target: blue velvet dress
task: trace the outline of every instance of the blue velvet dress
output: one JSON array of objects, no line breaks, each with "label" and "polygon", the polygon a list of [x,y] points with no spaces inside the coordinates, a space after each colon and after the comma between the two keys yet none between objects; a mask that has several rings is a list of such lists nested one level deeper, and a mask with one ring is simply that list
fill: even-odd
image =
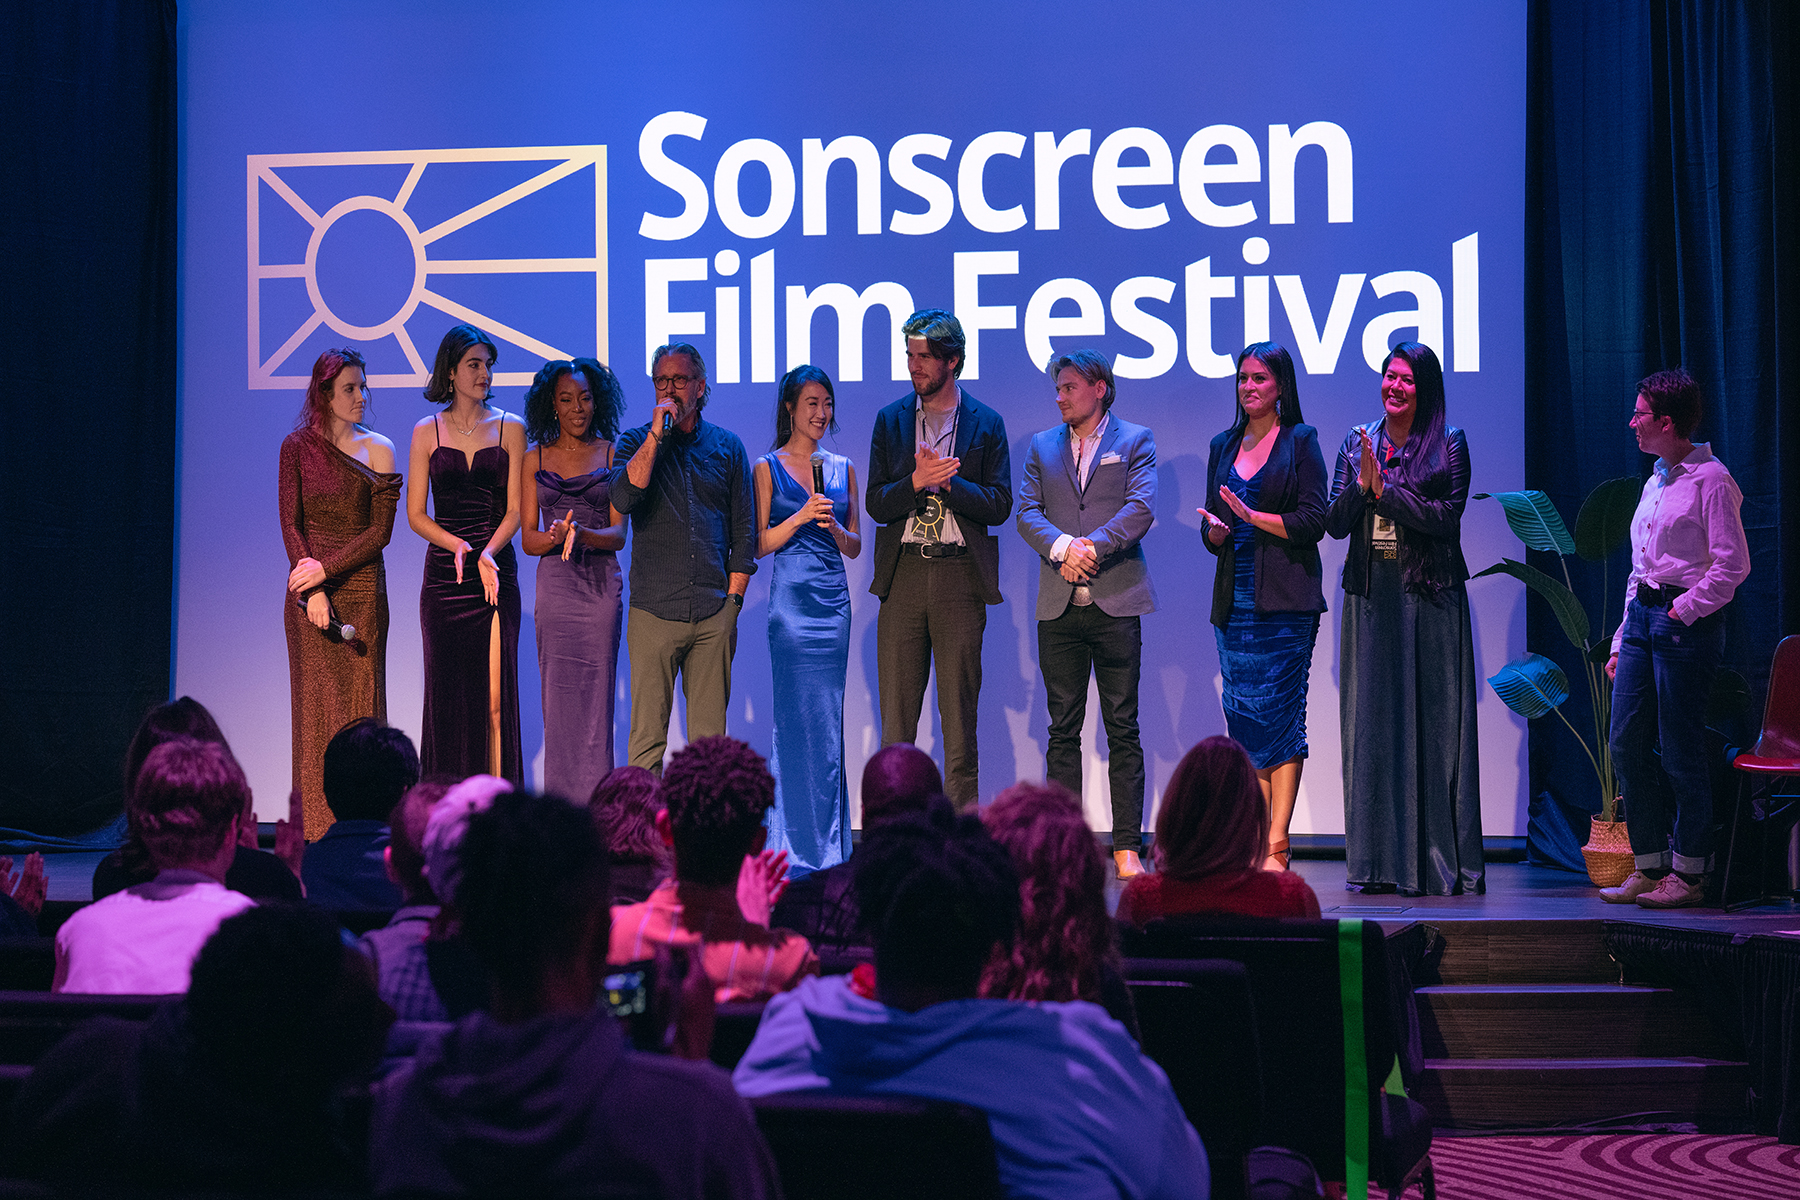
[{"label": "blue velvet dress", "polygon": [[[843,558],[830,532],[808,522],[773,557],[768,630],[774,690],[772,771],[775,779],[775,803],[768,813],[769,848],[788,850],[790,874],[797,877],[841,863],[851,852],[842,720],[850,635],[851,607]],[[812,496],[811,488],[800,485],[773,452],[764,456],[772,481],[769,521],[772,527],[790,518]],[[824,478],[838,523],[847,521],[849,510],[849,459],[829,454]]]},{"label": "blue velvet dress", "polygon": [[[1317,613],[1255,611],[1255,527],[1247,521],[1234,525],[1234,587],[1231,613],[1224,627],[1214,626],[1223,681],[1222,702],[1230,735],[1244,746],[1253,763],[1260,771],[1307,754],[1305,713],[1309,674],[1319,622]],[[1252,510],[1258,506],[1261,469],[1247,482],[1232,467],[1226,484]]]}]

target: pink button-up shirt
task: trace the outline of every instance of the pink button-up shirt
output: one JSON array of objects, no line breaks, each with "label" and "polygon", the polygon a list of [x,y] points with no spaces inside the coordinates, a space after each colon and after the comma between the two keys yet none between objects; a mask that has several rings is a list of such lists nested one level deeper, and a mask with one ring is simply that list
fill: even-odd
[{"label": "pink button-up shirt", "polygon": [[[1727,604],[1751,569],[1741,514],[1742,493],[1723,464],[1713,457],[1709,444],[1701,443],[1676,465],[1659,458],[1644,488],[1631,524],[1630,538],[1632,569],[1625,588],[1627,606],[1640,583],[1650,587],[1678,586],[1689,589],[1670,604],[1670,613],[1687,626]],[[1612,653],[1619,654],[1623,635],[1623,624],[1613,636]]]}]

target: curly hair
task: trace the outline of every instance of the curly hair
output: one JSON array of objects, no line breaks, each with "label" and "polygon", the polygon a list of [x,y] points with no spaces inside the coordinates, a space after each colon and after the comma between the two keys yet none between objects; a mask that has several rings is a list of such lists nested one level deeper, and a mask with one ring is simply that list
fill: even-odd
[{"label": "curly hair", "polygon": [[[338,377],[346,367],[354,366],[367,375],[366,362],[361,353],[352,348],[325,349],[315,362],[301,411],[295,426],[296,430],[325,427],[329,418],[331,398]],[[369,415],[369,405],[365,399],[364,416]]]},{"label": "curly hair", "polygon": [[1243,747],[1231,737],[1216,735],[1202,740],[1183,756],[1168,783],[1156,818],[1154,855],[1158,872],[1172,880],[1195,881],[1215,874],[1245,871],[1261,863],[1268,832],[1269,816],[1254,769]]},{"label": "curly hair", "polygon": [[250,803],[251,792],[243,771],[227,746],[179,736],[156,747],[145,759],[126,808],[130,833],[145,847],[154,866],[160,870],[208,861],[234,833],[237,821]]},{"label": "curly hair", "polygon": [[604,915],[610,894],[607,856],[584,809],[557,797],[513,792],[496,796],[489,807],[471,815],[460,849],[461,877],[456,890],[463,934],[496,988],[511,996],[529,1000],[538,994],[546,968],[579,950],[583,930],[597,908]]},{"label": "curly hair", "polygon": [[745,743],[727,736],[700,737],[670,759],[664,773],[658,796],[668,812],[673,832],[676,879],[685,882],[715,885],[733,884],[774,799],[774,783],[765,759]]},{"label": "curly hair", "polygon": [[537,372],[527,392],[524,406],[527,437],[530,443],[541,446],[555,442],[561,436],[561,425],[555,410],[555,390],[562,377],[578,372],[588,385],[593,406],[590,425],[582,441],[591,442],[603,438],[608,441],[616,440],[625,408],[623,388],[610,368],[594,359],[584,357],[572,360],[550,360]]},{"label": "curly hair", "polygon": [[588,803],[589,814],[612,860],[616,862],[651,862],[667,867],[668,850],[655,830],[655,815],[659,807],[657,778],[643,767],[627,765],[614,769],[596,785]]},{"label": "curly hair", "polygon": [[981,814],[982,821],[997,842],[1007,849],[1020,878],[1021,912],[1019,934],[1007,953],[996,955],[988,964],[981,981],[981,995],[996,998],[1062,1001],[1078,999],[1099,1002],[1101,995],[1101,968],[1104,963],[1120,966],[1115,931],[1105,904],[1106,869],[1103,856],[1083,816],[1079,801],[1059,784],[1018,783],[1002,792]]},{"label": "curly hair", "polygon": [[858,925],[874,942],[877,980],[892,985],[928,985],[969,997],[976,997],[984,966],[1015,939],[1020,913],[1019,879],[1010,856],[974,815],[956,815],[948,800],[937,797],[926,812],[896,815],[869,832],[853,859],[853,890],[858,906]]}]

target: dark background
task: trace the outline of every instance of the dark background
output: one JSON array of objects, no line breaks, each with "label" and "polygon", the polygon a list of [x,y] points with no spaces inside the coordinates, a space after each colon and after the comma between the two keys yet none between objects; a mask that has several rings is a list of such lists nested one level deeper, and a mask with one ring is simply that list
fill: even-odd
[{"label": "dark background", "polygon": [[[87,0],[59,5],[0,0],[0,153],[9,186],[0,189],[0,307],[10,411],[0,448],[0,826],[66,836],[102,825],[119,811],[122,750],[143,710],[170,693],[177,467],[177,51],[174,1]],[[1793,576],[1800,571],[1800,348],[1794,314],[1800,301],[1800,182],[1795,172],[1800,5],[1748,0],[1531,0],[1529,14],[1526,212],[1526,487],[1544,489],[1570,521],[1596,482],[1649,471],[1625,428],[1638,378],[1681,363],[1699,378],[1710,406],[1700,431],[1740,482],[1754,570],[1733,604],[1726,663],[1747,677],[1757,706],[1779,636],[1800,630]],[[1596,800],[1584,756],[1558,722],[1532,725],[1531,788],[1587,808]],[[1547,607],[1529,601],[1528,646],[1577,667]],[[1611,563],[1606,626],[1616,623],[1626,565],[1622,553]],[[1576,592],[1597,609],[1599,568],[1574,562]],[[1585,728],[1580,688],[1567,715]]]}]

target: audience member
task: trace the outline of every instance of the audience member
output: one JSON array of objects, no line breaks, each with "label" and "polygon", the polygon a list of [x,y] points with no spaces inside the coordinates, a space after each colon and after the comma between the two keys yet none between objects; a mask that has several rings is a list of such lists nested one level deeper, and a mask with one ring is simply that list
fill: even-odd
[{"label": "audience member", "polygon": [[673,850],[674,878],[659,885],[645,902],[614,909],[609,958],[616,965],[652,957],[658,945],[699,946],[704,969],[716,987],[718,1001],[760,999],[792,987],[800,978],[818,972],[818,960],[806,938],[785,929],[768,927],[766,907],[746,913],[756,887],[740,888],[740,879],[773,862],[762,853],[765,836],[764,815],[773,803],[773,781],[764,759],[744,743],[725,736],[699,738],[669,760],[659,790],[658,833]]},{"label": "audience member", "polygon": [[[793,882],[774,910],[773,923],[800,932],[817,948],[846,949],[868,945],[860,928],[853,886],[855,854],[851,859]],[[933,758],[912,743],[897,743],[880,749],[864,766],[861,791],[861,818],[864,838],[887,818],[924,811],[930,798],[943,792],[943,779]]]},{"label": "audience member", "polygon": [[[154,707],[144,717],[128,747],[124,763],[123,793],[127,807],[136,780],[146,758],[156,746],[180,736],[229,748],[211,712],[190,697],[185,696]],[[249,794],[238,820],[236,835],[238,849],[226,874],[226,887],[259,901],[299,901],[303,894],[298,876],[281,858],[258,848],[258,825]],[[128,831],[126,844],[97,863],[91,893],[96,900],[148,881],[156,874],[145,847]]]},{"label": "audience member", "polygon": [[377,1195],[419,1196],[510,1195],[554,1196],[765,1197],[780,1194],[773,1161],[747,1107],[714,1066],[628,1050],[617,1022],[597,1002],[604,975],[600,951],[607,939],[609,886],[605,851],[587,813],[561,799],[513,793],[468,817],[455,892],[465,934],[492,981],[491,1012],[471,1015],[374,1089],[371,1171]]},{"label": "audience member", "polygon": [[392,1016],[376,996],[366,961],[341,943],[335,922],[316,909],[275,903],[225,919],[194,961],[187,997],[164,1006],[148,1023],[101,1018],[86,1022],[40,1059],[15,1099],[11,1115],[7,1172],[56,1181],[73,1194],[105,1186],[265,1193],[294,1188],[361,1188],[363,1181],[361,1138],[345,1124],[337,1093],[373,1065]]},{"label": "audience member", "polygon": [[413,744],[405,733],[368,716],[346,725],[331,738],[323,754],[322,779],[325,800],[334,822],[304,853],[302,875],[308,901],[331,910],[393,910],[403,901],[386,868],[390,813],[419,778],[419,760]]},{"label": "audience member", "polygon": [[247,896],[227,889],[223,881],[236,852],[235,835],[250,794],[243,772],[227,747],[180,737],[151,750],[132,790],[126,816],[133,836],[146,848],[156,873],[150,881],[108,896],[75,912],[57,932],[53,991],[101,993],[153,994],[186,992],[194,956],[223,919],[256,903]]},{"label": "audience member", "polygon": [[1137,1039],[1136,1013],[1123,974],[1115,924],[1106,908],[1105,885],[1111,869],[1084,817],[1080,800],[1058,784],[1016,783],[979,813],[988,832],[1008,851],[1020,880],[1021,916],[1019,930],[1010,947],[990,961],[982,979],[981,996],[1018,1000],[1089,1001],[1101,1005]]},{"label": "audience member", "polygon": [[1129,880],[1115,909],[1118,920],[1140,926],[1163,916],[1204,913],[1319,919],[1321,912],[1317,897],[1299,873],[1258,869],[1266,854],[1268,813],[1252,762],[1241,745],[1227,736],[1204,738],[1183,757],[1167,785],[1157,817],[1154,853],[1156,872]]},{"label": "audience member", "polygon": [[656,886],[670,875],[670,852],[657,832],[655,819],[658,808],[656,776],[645,768],[629,765],[616,768],[598,782],[588,802],[588,810],[610,858],[612,897],[614,904],[630,904],[645,901]]},{"label": "audience member", "polygon": [[32,852],[27,857],[24,865],[15,877],[13,857],[9,856],[0,857],[0,936],[29,937],[37,935],[37,921],[47,896],[47,880],[42,853]]},{"label": "audience member", "polygon": [[1013,940],[1020,913],[1019,881],[1008,854],[972,815],[958,818],[944,803],[928,814],[894,818],[869,834],[857,855],[856,889],[859,906],[874,941],[877,999],[859,997],[844,976],[807,979],[794,992],[771,999],[756,1035],[733,1077],[740,1093],[751,1097],[799,1089],[920,1096],[968,1104],[988,1112],[1003,1186],[1009,1196],[1206,1197],[1209,1177],[1205,1153],[1161,1070],[1142,1056],[1125,1030],[1097,1006],[1081,1001],[1025,1003],[977,997],[985,966]]},{"label": "audience member", "polygon": [[424,872],[423,839],[433,807],[449,791],[449,785],[440,781],[423,781],[411,787],[389,815],[391,835],[384,853],[384,866],[402,897],[402,905],[385,926],[364,934],[359,945],[374,965],[379,993],[401,1021],[446,1021],[451,1018],[432,979],[429,939],[441,907]]}]

